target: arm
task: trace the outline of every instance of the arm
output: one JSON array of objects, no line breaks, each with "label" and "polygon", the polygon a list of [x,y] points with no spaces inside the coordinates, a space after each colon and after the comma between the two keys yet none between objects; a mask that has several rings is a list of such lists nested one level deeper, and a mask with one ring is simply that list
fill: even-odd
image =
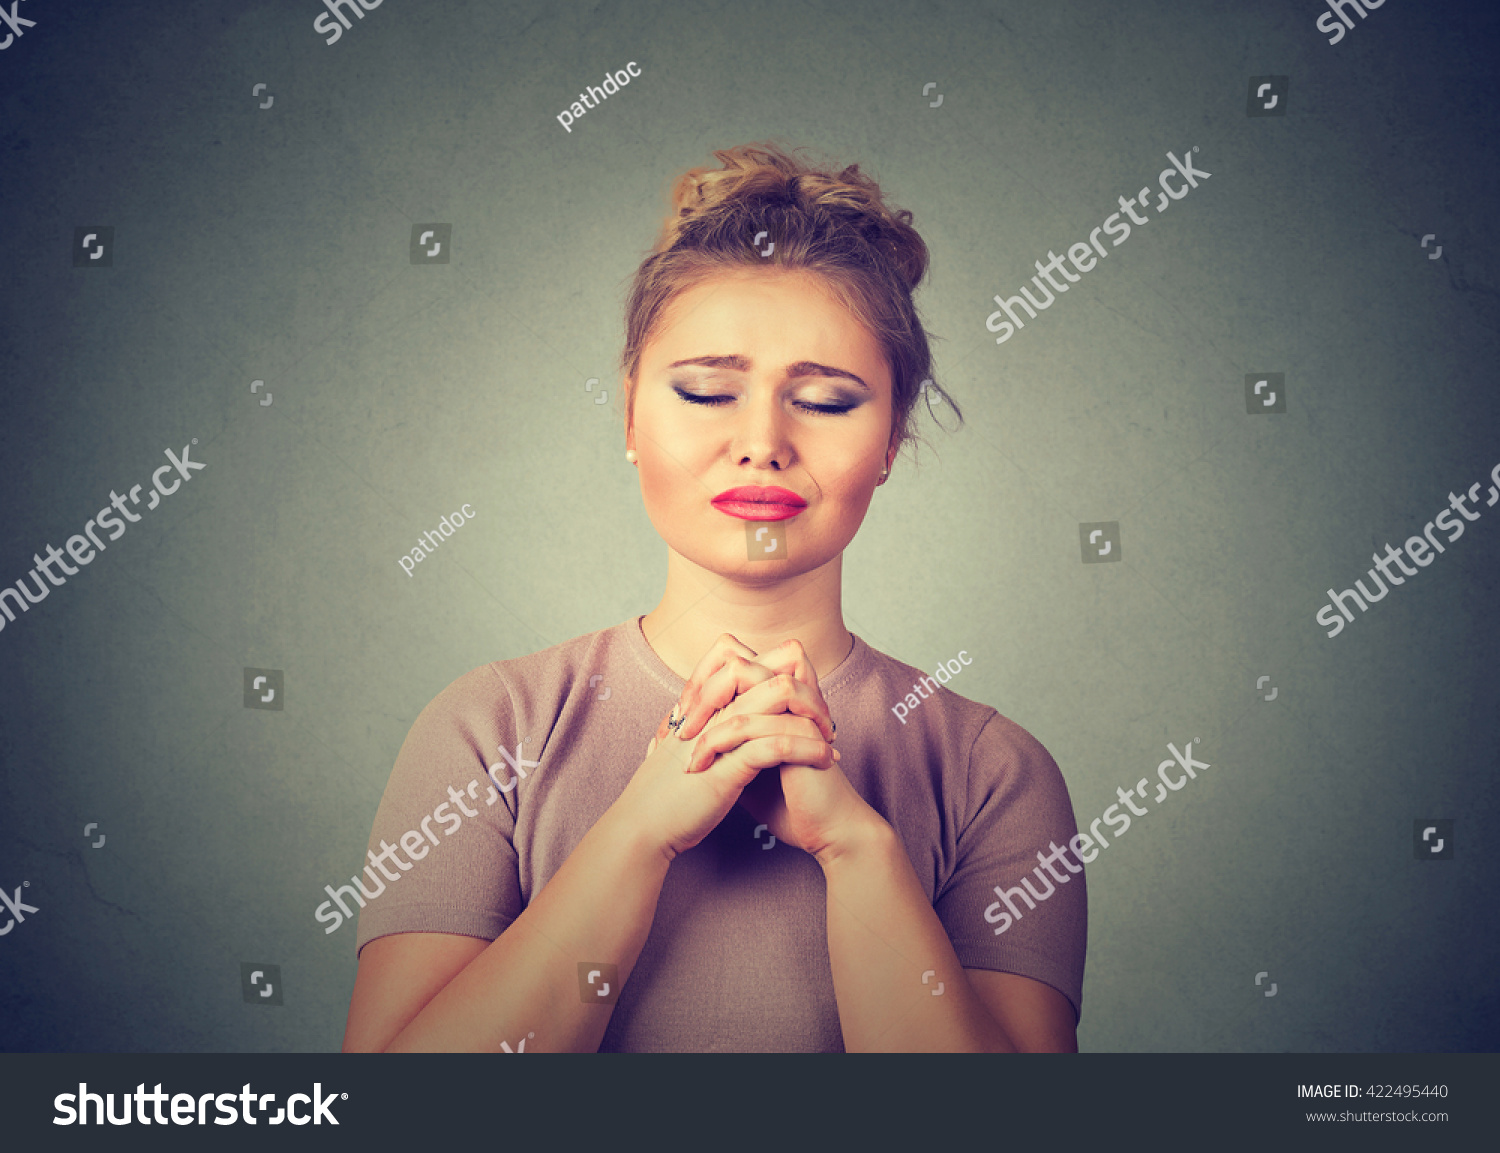
[{"label": "arm", "polygon": [[[855,790],[838,767],[824,760],[816,771],[811,764],[781,764],[779,798],[764,777],[744,793],[739,802],[783,840],[812,854],[823,869],[828,893],[827,927],[832,976],[846,1051],[1076,1051],[1073,1008],[1068,999],[1050,985],[1015,974],[962,968],[942,923],[927,898],[895,831]],[[814,740],[824,724],[831,740],[831,723],[813,670],[795,639],[760,657],[727,636],[720,638],[719,655],[699,666],[684,692],[682,736],[691,737],[708,720],[692,762],[701,768],[764,733],[802,731]],[[716,726],[708,714],[722,707]],[[801,717],[775,716],[784,709]]]},{"label": "arm", "polygon": [[[831,847],[816,855],[826,879],[828,950],[846,1051],[955,1052],[1077,1051],[1074,1014],[1068,999],[1048,985],[1018,975],[962,968],[940,920],[930,904],[894,830],[872,809],[861,833],[840,850]],[[936,971],[926,984],[921,981],[926,970]],[[932,995],[941,980],[944,993]]]},{"label": "arm", "polygon": [[587,1004],[581,999],[576,968],[580,960],[616,963],[620,986],[627,980],[648,935],[671,856],[641,832],[643,827],[618,800],[584,837],[560,869],[515,921],[493,943],[449,934],[407,933],[378,938],[363,949],[343,1045],[344,1051],[499,1051],[503,1040],[513,1047],[534,1032],[528,1051],[597,1051],[611,1015],[614,990],[608,1004]]},{"label": "arm", "polygon": [[[834,761],[800,757],[791,743],[778,749],[780,796],[764,777],[741,795],[740,803],[780,839],[811,854],[823,870],[828,897],[826,917],[832,978],[846,1051],[1077,1051],[1075,1016],[1070,1000],[1049,984],[1017,974],[961,967],[944,925],[928,899],[895,830],[856,791]],[[685,720],[678,735],[688,738],[703,731],[691,763],[698,768],[728,762],[773,732],[802,733],[815,748],[819,732],[833,740],[831,720],[811,665],[795,639],[760,657],[726,634],[690,679],[683,695]],[[1074,832],[1067,792],[1054,762],[1034,738],[1002,718],[1014,731],[1005,736],[987,721],[981,761],[1029,786],[1018,794],[987,782],[988,815],[979,826],[981,844],[994,829],[996,804],[1025,820],[1050,817],[1064,842]],[[1002,828],[997,843],[1010,841]]]},{"label": "arm", "polygon": [[345,1051],[461,1050],[500,1051],[502,1042],[515,1047],[526,1037],[529,1051],[596,1051],[607,1027],[616,993],[605,1004],[582,998],[577,972],[580,961],[616,965],[616,981],[623,988],[645,944],[670,860],[700,842],[719,823],[757,773],[791,753],[817,766],[831,763],[831,750],[822,740],[788,736],[773,747],[768,741],[715,772],[685,773],[696,746],[674,735],[654,743],[627,786],[531,902],[494,942],[448,934],[414,932],[378,938],[363,949],[345,1036]]}]

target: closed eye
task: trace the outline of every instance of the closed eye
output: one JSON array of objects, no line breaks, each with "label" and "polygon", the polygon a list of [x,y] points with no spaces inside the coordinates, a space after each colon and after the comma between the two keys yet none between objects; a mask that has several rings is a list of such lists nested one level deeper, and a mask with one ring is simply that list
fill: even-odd
[{"label": "closed eye", "polygon": [[687,392],[674,386],[674,390],[683,400],[694,404],[716,406],[722,402],[732,400],[730,396],[716,395],[706,396]]},{"label": "closed eye", "polygon": [[[688,392],[673,384],[673,389],[683,401],[693,404],[717,407],[725,402],[731,402],[736,398],[726,395],[703,395]],[[833,415],[843,415],[857,406],[851,404],[817,404],[797,400],[794,405],[806,412]]]}]

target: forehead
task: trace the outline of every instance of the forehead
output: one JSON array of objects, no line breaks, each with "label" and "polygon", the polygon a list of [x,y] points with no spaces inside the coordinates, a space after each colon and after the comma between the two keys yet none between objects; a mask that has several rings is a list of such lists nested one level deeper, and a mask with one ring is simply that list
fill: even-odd
[{"label": "forehead", "polygon": [[719,274],[676,295],[663,310],[659,327],[645,352],[645,358],[656,362],[706,354],[761,354],[786,360],[838,358],[858,361],[866,371],[879,376],[884,367],[879,342],[837,298],[822,278],[806,271],[748,271]]}]

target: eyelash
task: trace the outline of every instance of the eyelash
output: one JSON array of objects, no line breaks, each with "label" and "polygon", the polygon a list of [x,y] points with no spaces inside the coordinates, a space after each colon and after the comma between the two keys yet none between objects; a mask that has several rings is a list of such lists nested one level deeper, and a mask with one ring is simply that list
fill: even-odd
[{"label": "eyelash", "polygon": [[[732,400],[732,397],[722,395],[704,396],[690,393],[673,384],[674,391],[686,402],[698,405],[717,407],[723,402]],[[855,405],[819,405],[798,401],[795,403],[805,411],[825,415],[843,415],[853,409]]]}]

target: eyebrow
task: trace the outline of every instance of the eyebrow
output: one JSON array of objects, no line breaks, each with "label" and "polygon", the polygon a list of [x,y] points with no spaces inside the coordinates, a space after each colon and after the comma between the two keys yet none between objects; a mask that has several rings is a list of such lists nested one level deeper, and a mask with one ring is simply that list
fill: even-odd
[{"label": "eyebrow", "polygon": [[[863,379],[846,370],[809,361],[800,361],[787,366],[786,379],[819,376],[835,377],[852,380],[868,391],[874,391]],[[752,368],[750,359],[741,355],[703,356],[670,363],[669,368],[696,365],[746,372]]]}]

